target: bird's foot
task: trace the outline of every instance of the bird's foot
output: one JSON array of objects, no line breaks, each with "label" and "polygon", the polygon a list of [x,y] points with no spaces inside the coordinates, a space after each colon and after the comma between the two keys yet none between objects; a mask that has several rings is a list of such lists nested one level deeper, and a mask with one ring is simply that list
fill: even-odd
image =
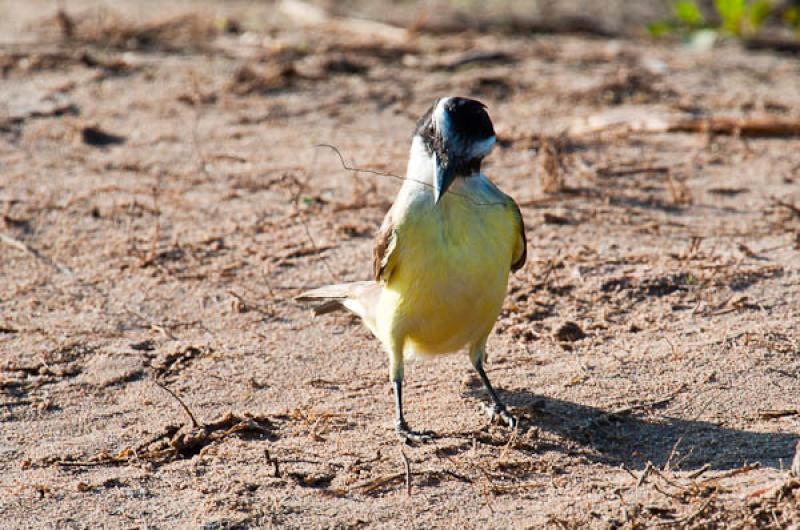
[{"label": "bird's foot", "polygon": [[509,412],[505,406],[495,404],[493,405],[484,405],[491,422],[493,422],[499,419],[510,429],[515,429],[518,424],[518,420]]},{"label": "bird's foot", "polygon": [[399,437],[407,443],[409,444],[416,443],[423,443],[431,441],[433,438],[433,433],[426,431],[414,431],[404,422],[398,422],[396,425],[396,431]]}]

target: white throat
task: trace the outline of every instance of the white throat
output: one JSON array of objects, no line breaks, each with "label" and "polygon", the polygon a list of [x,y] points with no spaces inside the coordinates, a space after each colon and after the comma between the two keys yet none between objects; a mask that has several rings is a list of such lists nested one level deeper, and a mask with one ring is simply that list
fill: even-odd
[{"label": "white throat", "polygon": [[431,190],[434,183],[435,170],[435,160],[433,155],[428,153],[426,149],[422,138],[418,136],[414,136],[410,151],[406,177],[403,187],[415,188],[420,186],[425,187]]}]

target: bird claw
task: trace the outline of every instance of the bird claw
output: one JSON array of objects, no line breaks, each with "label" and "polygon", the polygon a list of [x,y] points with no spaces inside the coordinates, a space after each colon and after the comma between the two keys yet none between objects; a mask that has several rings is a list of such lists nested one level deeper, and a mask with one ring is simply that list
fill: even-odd
[{"label": "bird claw", "polygon": [[490,422],[494,422],[499,418],[508,428],[513,429],[517,428],[518,421],[513,415],[509,413],[505,406],[496,405],[484,405],[490,419]]},{"label": "bird claw", "polygon": [[432,433],[425,431],[413,431],[405,422],[396,424],[396,431],[399,437],[407,443],[409,444],[430,442],[433,438]]}]

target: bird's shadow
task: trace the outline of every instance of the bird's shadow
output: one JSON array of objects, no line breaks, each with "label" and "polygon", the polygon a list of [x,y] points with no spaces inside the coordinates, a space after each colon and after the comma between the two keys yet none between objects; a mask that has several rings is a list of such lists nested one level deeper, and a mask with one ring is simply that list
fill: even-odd
[{"label": "bird's shadow", "polygon": [[[649,462],[662,467],[668,460],[674,469],[691,469],[707,465],[712,470],[734,469],[746,464],[758,462],[763,467],[777,468],[790,464],[800,435],[786,432],[759,432],[735,429],[704,421],[688,420],[657,414],[659,407],[649,407],[646,412],[633,410],[620,413],[518,390],[502,392],[502,396],[520,420],[520,432],[535,428],[555,436],[556,442],[545,440],[539,445],[539,451],[554,450],[583,456],[594,462],[617,466],[624,465],[630,469],[644,469]],[[479,399],[487,398],[481,389],[467,390],[466,395]]]}]

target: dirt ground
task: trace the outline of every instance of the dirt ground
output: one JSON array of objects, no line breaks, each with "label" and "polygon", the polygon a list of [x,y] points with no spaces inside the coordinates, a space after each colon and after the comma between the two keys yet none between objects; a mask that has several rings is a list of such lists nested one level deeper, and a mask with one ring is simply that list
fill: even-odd
[{"label": "dirt ground", "polygon": [[[637,131],[633,124],[586,131],[587,117],[612,111],[641,121],[666,116],[800,120],[800,64],[796,57],[744,50],[734,42],[703,51],[628,36],[401,31],[342,18],[300,19],[271,3],[197,2],[71,2],[59,21],[53,1],[1,1],[0,57],[0,528],[799,528],[800,484],[788,474],[800,434],[800,137],[749,136],[747,126],[727,131]],[[347,171],[327,144],[336,146],[349,166],[403,175],[414,122],[435,98],[449,94],[471,95],[487,104],[500,140],[484,171],[521,204],[528,231],[528,264],[512,278],[506,305],[490,342],[489,376],[522,423],[517,433],[487,422],[480,405],[486,398],[464,354],[407,367],[405,408],[410,425],[437,433],[432,443],[402,447],[395,435],[386,356],[360,323],[343,314],[315,318],[291,297],[324,283],[370,278],[372,239],[399,185],[398,178]]]}]

